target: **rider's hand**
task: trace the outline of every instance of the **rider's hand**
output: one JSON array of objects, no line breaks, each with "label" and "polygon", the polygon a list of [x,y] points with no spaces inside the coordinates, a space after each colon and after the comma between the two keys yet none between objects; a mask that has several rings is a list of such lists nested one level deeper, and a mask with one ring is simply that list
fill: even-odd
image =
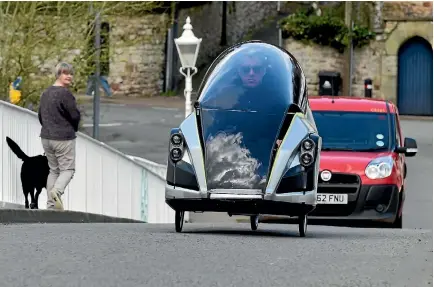
[{"label": "rider's hand", "polygon": [[283,140],[278,140],[276,141],[277,147],[280,147],[280,145],[282,141]]}]

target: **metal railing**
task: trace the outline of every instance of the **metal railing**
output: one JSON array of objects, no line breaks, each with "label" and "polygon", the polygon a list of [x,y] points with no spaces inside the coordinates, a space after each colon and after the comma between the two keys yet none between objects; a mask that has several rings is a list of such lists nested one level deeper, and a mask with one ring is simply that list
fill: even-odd
[{"label": "metal railing", "polygon": [[[165,172],[165,167],[142,159],[127,156],[113,148],[82,133],[77,133],[76,158],[76,172],[62,198],[65,209],[140,220],[151,223],[174,223],[174,211],[164,202]],[[0,100],[0,147],[1,151],[0,160],[0,201],[16,204],[24,204],[20,173],[22,162],[10,149],[5,140],[7,136],[14,140],[29,157],[44,153],[39,135],[40,131],[40,124],[35,112],[14,105]],[[39,209],[45,209],[47,196],[45,188],[40,195],[39,204]]]}]

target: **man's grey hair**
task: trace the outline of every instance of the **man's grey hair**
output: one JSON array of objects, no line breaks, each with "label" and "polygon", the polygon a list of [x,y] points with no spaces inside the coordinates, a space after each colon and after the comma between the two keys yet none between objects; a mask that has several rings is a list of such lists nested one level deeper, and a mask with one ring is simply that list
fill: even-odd
[{"label": "man's grey hair", "polygon": [[62,63],[57,64],[55,68],[55,74],[56,80],[62,74],[68,74],[73,75],[74,73],[74,71],[72,65],[65,62],[60,62]]}]

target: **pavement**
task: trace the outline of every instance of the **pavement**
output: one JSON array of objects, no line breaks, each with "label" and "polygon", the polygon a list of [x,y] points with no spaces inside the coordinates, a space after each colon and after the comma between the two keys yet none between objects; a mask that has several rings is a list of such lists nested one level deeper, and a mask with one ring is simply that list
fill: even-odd
[{"label": "pavement", "polygon": [[28,223],[138,223],[144,221],[135,220],[127,218],[116,217],[99,214],[95,214],[86,212],[72,211],[66,210],[62,211],[48,210],[36,210],[11,207],[9,208],[0,208],[0,223],[5,224]]}]

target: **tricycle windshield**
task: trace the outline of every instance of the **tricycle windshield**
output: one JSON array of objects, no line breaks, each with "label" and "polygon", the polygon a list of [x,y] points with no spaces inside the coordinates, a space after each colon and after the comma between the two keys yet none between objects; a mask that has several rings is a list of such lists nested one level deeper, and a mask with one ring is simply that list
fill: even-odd
[{"label": "tricycle windshield", "polygon": [[305,81],[300,68],[294,59],[286,52],[274,46],[263,43],[245,43],[229,51],[217,59],[212,70],[206,77],[198,99],[201,118],[202,135],[205,146],[205,165],[208,189],[264,189],[270,165],[272,151],[278,139],[281,124],[288,110],[289,106],[293,103],[300,106],[304,95]]},{"label": "tricycle windshield", "polygon": [[228,51],[219,57],[214,63],[207,75],[199,92],[200,96],[198,100],[202,109],[213,109],[231,111],[248,111],[260,113],[282,114],[291,104],[301,105],[304,100],[305,81],[300,68],[295,60],[286,52],[272,45],[252,42],[243,44]]}]

